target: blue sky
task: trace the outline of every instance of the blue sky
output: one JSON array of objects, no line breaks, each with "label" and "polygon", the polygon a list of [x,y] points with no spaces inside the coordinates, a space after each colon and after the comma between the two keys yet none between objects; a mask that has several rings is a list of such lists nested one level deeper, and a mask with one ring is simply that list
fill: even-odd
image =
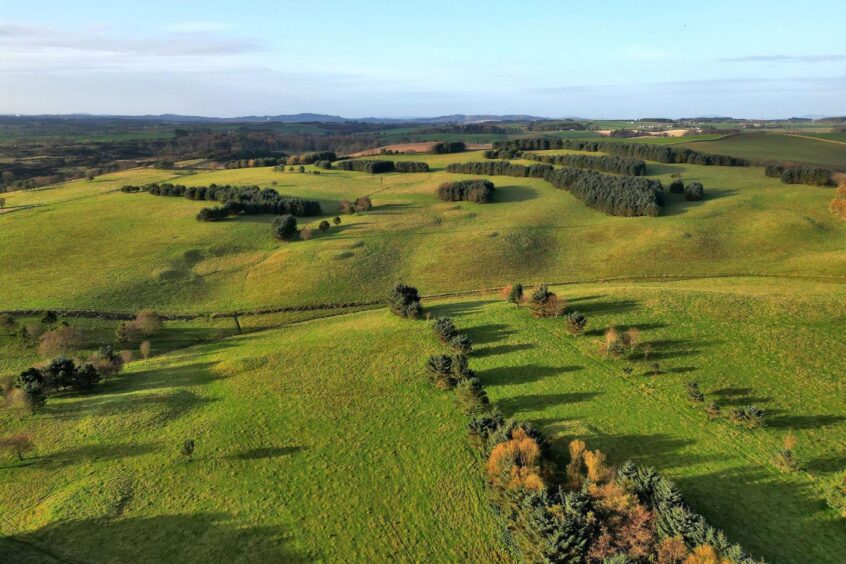
[{"label": "blue sky", "polygon": [[306,2],[145,1],[141,2],[42,0],[0,1],[0,113],[43,113],[184,114],[226,116],[317,112],[348,116],[426,116],[457,113],[521,113],[557,117],[576,116],[597,118],[666,116],[727,115],[756,118],[846,114],[846,37],[841,28],[846,19],[846,1],[622,1],[448,1],[406,2],[317,0]]}]

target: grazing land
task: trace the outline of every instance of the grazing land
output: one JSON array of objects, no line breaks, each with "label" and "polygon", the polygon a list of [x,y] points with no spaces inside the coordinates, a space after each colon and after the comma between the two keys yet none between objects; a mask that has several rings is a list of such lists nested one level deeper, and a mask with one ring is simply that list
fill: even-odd
[{"label": "grazing land", "polygon": [[[676,179],[704,184],[705,198],[694,202],[667,190],[659,217],[614,217],[595,210],[541,178],[492,176],[494,200],[486,204],[440,201],[435,192],[440,184],[477,177],[446,172],[450,163],[484,161],[482,150],[450,154],[381,155],[365,158],[428,163],[429,172],[369,174],[316,166],[181,170],[142,167],[6,194],[0,222],[0,308],[25,326],[50,309],[84,335],[73,354],[83,358],[113,341],[118,317],[151,307],[167,318],[147,360],[137,357],[91,393],[53,392],[34,415],[0,410],[0,436],[28,431],[36,447],[22,460],[0,453],[0,554],[10,561],[241,560],[414,561],[429,560],[496,561],[509,559],[499,514],[491,510],[480,461],[467,444],[465,420],[451,395],[426,383],[425,356],[439,351],[430,322],[393,317],[381,302],[398,280],[413,284],[422,294],[424,313],[451,317],[473,341],[471,365],[494,405],[510,416],[533,423],[550,439],[553,458],[565,467],[570,440],[580,439],[605,452],[614,467],[630,459],[674,479],[689,504],[753,555],[775,562],[837,562],[846,539],[843,518],[823,502],[829,484],[846,469],[846,397],[841,367],[846,363],[846,223],[828,211],[833,188],[786,184],[764,175],[762,168],[646,162],[646,175],[667,187]],[[119,191],[151,183],[254,186],[321,202],[322,216],[296,218],[310,237],[280,242],[270,233],[273,216],[243,214],[208,223],[194,218],[210,202]],[[801,137],[769,134],[690,139],[654,137],[652,143],[682,142],[698,151],[843,168],[840,145]],[[546,284],[589,322],[583,334],[570,335],[561,317],[538,319],[498,296],[499,287],[518,282],[531,286]],[[47,359],[10,331],[0,335],[0,376],[12,376]],[[728,412],[751,403],[766,410],[765,427],[751,430],[732,424]],[[607,355],[600,347],[608,326],[639,336],[619,355]],[[773,460],[788,433],[797,439],[798,470],[784,473]],[[720,410],[713,420],[684,391],[692,380]],[[373,208],[348,215],[349,203],[367,197]],[[179,451],[188,438],[197,443],[189,461]]]}]

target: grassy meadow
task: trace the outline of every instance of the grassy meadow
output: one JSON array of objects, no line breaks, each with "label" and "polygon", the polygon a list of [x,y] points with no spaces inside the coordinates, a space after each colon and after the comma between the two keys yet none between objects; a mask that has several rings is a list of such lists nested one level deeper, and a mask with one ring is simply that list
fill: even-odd
[{"label": "grassy meadow", "polygon": [[733,135],[712,141],[694,142],[688,146],[692,149],[708,153],[724,154],[745,158],[758,163],[764,163],[770,161],[798,165],[818,166],[846,172],[846,144],[827,142],[822,139],[839,140],[836,134],[824,134],[795,135],[779,134],[753,134]]},{"label": "grassy meadow", "polygon": [[[442,202],[433,193],[440,183],[466,177],[444,172],[449,163],[483,159],[480,151],[448,155],[403,155],[383,158],[428,161],[430,173],[372,175],[334,170],[315,175],[261,168],[195,172],[136,169],[33,191],[7,193],[0,216],[0,309],[86,309],[128,312],[150,307],[167,314],[195,313],[197,318],[170,322],[153,340],[153,357],[135,361],[90,394],[57,394],[33,417],[0,410],[0,435],[29,429],[37,448],[25,461],[0,453],[0,553],[0,561],[33,562],[217,561],[506,561],[499,522],[488,505],[478,461],[467,444],[464,419],[450,394],[432,389],[422,372],[426,356],[440,350],[427,322],[402,320],[378,306],[240,317],[241,333],[232,319],[204,315],[254,309],[379,300],[397,280],[419,287],[428,313],[451,316],[475,341],[471,362],[493,402],[507,414],[532,421],[545,431],[563,462],[568,442],[577,437],[606,452],[614,465],[629,459],[655,467],[676,481],[693,507],[753,554],[774,562],[837,562],[842,556],[846,525],[822,500],[825,483],[846,466],[846,397],[842,369],[846,360],[846,224],[827,211],[832,189],[782,183],[764,176],[761,167],[713,167],[648,163],[648,174],[667,184],[675,177],[704,183],[706,199],[693,203],[671,193],[661,217],[608,217],[539,179],[497,177],[494,203]],[[341,200],[370,195],[374,210],[342,217],[341,225],[302,241],[283,243],[270,237],[271,216],[243,216],[212,224],[193,219],[206,202],[119,192],[121,185],[164,181],[196,186],[214,183],[273,187],[278,193],[320,199],[325,216],[299,219],[305,228],[338,214]],[[533,319],[526,308],[507,304],[489,290],[513,282],[546,283],[589,319],[587,333],[573,338],[558,319]],[[753,403],[767,410],[767,427],[745,431],[722,416],[712,421],[684,392],[691,379],[724,410]],[[0,335],[0,376],[9,376],[44,359],[14,336]],[[639,329],[642,342],[620,359],[604,358],[597,346],[608,326]],[[79,357],[111,341],[117,321],[66,318],[86,335]],[[785,474],[772,461],[787,433],[795,433],[801,471]],[[189,437],[198,441],[194,461],[183,460],[178,447]],[[734,154],[718,147],[734,137],[690,144],[695,149]]]}]

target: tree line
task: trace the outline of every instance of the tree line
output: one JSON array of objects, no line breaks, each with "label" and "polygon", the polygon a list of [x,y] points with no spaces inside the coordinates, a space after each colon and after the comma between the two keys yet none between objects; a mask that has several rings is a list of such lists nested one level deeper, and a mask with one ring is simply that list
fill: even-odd
[{"label": "tree line", "polygon": [[430,150],[431,154],[445,154],[462,152],[466,151],[466,144],[463,142],[439,142],[434,144]]},{"label": "tree line", "polygon": [[494,192],[494,183],[485,179],[473,179],[453,182],[447,182],[440,185],[437,190],[437,194],[440,199],[446,201],[468,201],[476,203],[488,203],[492,201]]},{"label": "tree line", "polygon": [[[449,350],[427,357],[425,367],[428,379],[438,390],[452,390],[457,403],[468,418],[467,427],[470,441],[483,461],[482,470],[492,503],[506,528],[504,538],[511,556],[519,562],[632,562],[697,563],[727,561],[738,564],[751,564],[755,562],[739,545],[731,543],[725,535],[687,505],[677,487],[652,468],[636,466],[629,460],[616,469],[609,465],[605,454],[599,450],[589,450],[583,441],[576,439],[569,444],[569,460],[565,467],[558,467],[548,438],[529,422],[507,418],[490,401],[481,381],[470,367],[473,340],[460,331],[452,319],[440,317],[432,322],[434,337]],[[393,311],[400,315],[405,302],[420,303],[416,289],[398,284],[392,295]],[[579,329],[570,333],[580,334],[585,323],[577,323]],[[419,318],[419,309],[414,309],[415,314],[402,317]]]},{"label": "tree line", "polygon": [[340,160],[334,164],[339,170],[350,171],[365,172],[373,174],[392,172],[406,173],[415,172],[429,172],[429,164],[424,162],[402,161],[376,160]]},{"label": "tree line", "polygon": [[594,171],[572,168],[555,169],[551,164],[541,164],[525,166],[505,161],[486,161],[482,162],[454,163],[447,166],[447,172],[478,175],[498,175],[542,178],[557,187],[568,191],[588,206],[612,215],[625,216],[654,216],[659,214],[664,201],[663,187],[659,181],[641,177],[602,174]]},{"label": "tree line", "polygon": [[223,202],[223,207],[203,208],[197,215],[198,221],[218,221],[234,215],[243,214],[251,215],[266,214],[305,216],[316,216],[322,213],[319,201],[279,195],[274,189],[255,186],[244,187],[212,184],[208,186],[189,187],[167,183],[141,186],[125,186],[120,189],[125,192],[135,192],[146,191],[151,194],[159,196],[182,197],[192,200]]},{"label": "tree line", "polygon": [[500,141],[493,143],[493,149],[512,149],[522,151],[529,151],[563,149],[592,152],[601,152],[614,155],[630,157],[664,163],[683,163],[710,166],[750,166],[749,160],[728,156],[702,153],[686,148],[664,145],[640,143],[621,143],[573,139],[535,138]]},{"label": "tree line", "polygon": [[523,152],[519,158],[558,165],[625,175],[642,176],[646,174],[646,163],[642,160],[624,156],[610,155],[597,156],[573,154],[547,155],[529,152]]},{"label": "tree line", "polygon": [[815,186],[834,186],[833,174],[833,170],[817,167],[787,167],[779,165],[768,165],[764,172],[766,176],[774,178],[780,178],[782,183],[791,184],[805,184]]}]

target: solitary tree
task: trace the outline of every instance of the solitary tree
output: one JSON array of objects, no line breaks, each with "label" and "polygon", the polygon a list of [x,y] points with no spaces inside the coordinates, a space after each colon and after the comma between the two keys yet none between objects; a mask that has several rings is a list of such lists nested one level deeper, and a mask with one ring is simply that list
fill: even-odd
[{"label": "solitary tree", "polygon": [[193,460],[193,456],[195,449],[195,443],[194,439],[188,439],[183,442],[181,449],[181,454],[189,461]]},{"label": "solitary tree", "polygon": [[145,336],[151,336],[160,331],[163,327],[163,321],[160,315],[152,310],[147,309],[138,312],[134,321],[134,325],[141,334]]},{"label": "solitary tree", "polygon": [[146,362],[150,354],[151,350],[151,344],[149,340],[148,340],[141,343],[139,348],[139,352]]},{"label": "solitary tree", "polygon": [[289,241],[293,239],[297,232],[297,225],[296,218],[290,214],[276,216],[272,224],[272,230],[273,234],[277,239]]},{"label": "solitary tree", "polygon": [[326,220],[324,220],[319,223],[319,229],[324,232],[330,229],[330,223]]},{"label": "solitary tree", "polygon": [[33,450],[34,446],[33,442],[28,434],[22,432],[0,438],[0,449],[9,450],[15,452],[20,461],[24,461],[24,454]]}]

